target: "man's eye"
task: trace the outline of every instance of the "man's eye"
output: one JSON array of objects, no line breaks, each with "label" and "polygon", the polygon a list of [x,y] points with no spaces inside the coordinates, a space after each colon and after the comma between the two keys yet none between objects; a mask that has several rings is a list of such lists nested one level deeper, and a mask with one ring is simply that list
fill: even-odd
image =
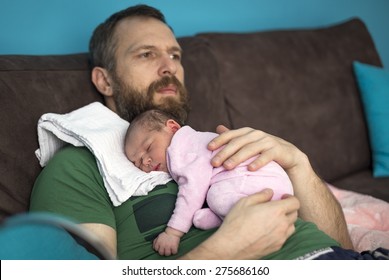
[{"label": "man's eye", "polygon": [[145,58],[150,58],[152,56],[152,52],[146,52],[141,54],[140,53],[140,57]]},{"label": "man's eye", "polygon": [[179,54],[171,54],[171,59],[180,61],[181,59],[181,55]]}]

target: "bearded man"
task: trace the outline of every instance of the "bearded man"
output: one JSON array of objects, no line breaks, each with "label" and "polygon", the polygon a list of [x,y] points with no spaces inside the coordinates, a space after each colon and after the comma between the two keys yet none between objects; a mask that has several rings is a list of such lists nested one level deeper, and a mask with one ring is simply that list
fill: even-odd
[{"label": "bearded man", "polygon": [[[209,149],[214,150],[226,145],[211,161],[215,168],[223,164],[229,170],[249,158],[262,154],[250,164],[249,169],[255,170],[273,160],[283,167],[292,181],[296,197],[291,196],[278,201],[270,201],[272,194],[270,189],[240,200],[227,216],[219,229],[204,231],[194,229],[182,240],[179,253],[173,258],[202,259],[257,259],[279,250],[294,232],[298,209],[302,219],[316,223],[320,229],[346,247],[352,247],[341,208],[320,178],[315,174],[306,155],[286,141],[251,128],[244,128],[230,131],[222,126],[216,130],[222,134],[209,144]],[[98,91],[104,96],[106,106],[128,121],[145,109],[156,108],[169,111],[185,123],[188,112],[188,99],[184,85],[184,70],[181,62],[182,50],[160,11],[149,6],[139,5],[117,12],[96,28],[90,42],[92,69],[91,78]],[[115,257],[122,259],[149,259],[160,258],[159,254],[153,251],[151,242],[156,235],[164,229],[173,209],[177,192],[177,185],[173,182],[156,188],[146,196],[131,198],[117,208],[113,206],[106,191],[94,157],[87,149],[68,146],[59,151],[44,169],[36,181],[31,198],[31,210],[53,212],[73,219],[86,229],[94,233]]]}]

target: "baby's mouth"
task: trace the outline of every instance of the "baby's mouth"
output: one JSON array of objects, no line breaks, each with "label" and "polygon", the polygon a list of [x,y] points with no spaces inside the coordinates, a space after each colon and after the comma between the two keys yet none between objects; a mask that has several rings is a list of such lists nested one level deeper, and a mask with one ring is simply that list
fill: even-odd
[{"label": "baby's mouth", "polygon": [[160,169],[160,165],[162,164],[157,164],[153,170],[154,171],[158,171]]}]

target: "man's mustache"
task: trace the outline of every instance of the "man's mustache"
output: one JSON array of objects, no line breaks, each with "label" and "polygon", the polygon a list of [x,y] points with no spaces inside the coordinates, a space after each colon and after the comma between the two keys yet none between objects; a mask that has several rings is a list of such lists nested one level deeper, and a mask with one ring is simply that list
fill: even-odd
[{"label": "man's mustache", "polygon": [[182,93],[183,85],[175,76],[164,76],[164,77],[151,83],[148,90],[148,96],[152,96],[155,92],[157,92],[161,89],[166,87],[170,85],[175,85],[177,89],[177,93]]}]

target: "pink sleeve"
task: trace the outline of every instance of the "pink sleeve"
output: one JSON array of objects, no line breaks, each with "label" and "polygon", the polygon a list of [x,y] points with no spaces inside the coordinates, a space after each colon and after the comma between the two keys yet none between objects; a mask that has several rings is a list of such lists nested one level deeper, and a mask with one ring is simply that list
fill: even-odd
[{"label": "pink sleeve", "polygon": [[197,137],[199,133],[190,134],[190,137],[185,137],[179,141],[175,141],[169,148],[168,153],[169,169],[173,179],[175,180],[179,187],[175,208],[173,214],[168,223],[168,226],[186,233],[192,225],[194,213],[203,206],[211,179],[213,168],[210,163],[210,153],[206,148],[203,141]]}]

